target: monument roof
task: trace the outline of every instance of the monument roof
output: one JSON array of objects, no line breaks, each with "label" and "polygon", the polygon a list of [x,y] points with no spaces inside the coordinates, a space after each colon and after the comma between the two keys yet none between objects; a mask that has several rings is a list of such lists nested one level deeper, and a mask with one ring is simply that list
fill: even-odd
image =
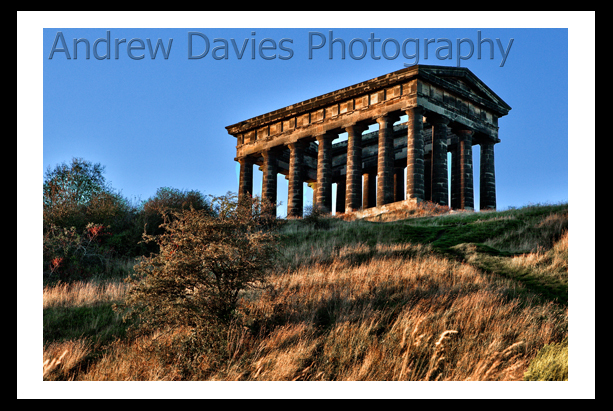
[{"label": "monument roof", "polygon": [[368,80],[293,104],[240,122],[226,127],[229,133],[233,134],[281,120],[285,118],[313,111],[345,100],[354,97],[406,82],[414,78],[418,78],[437,85],[455,94],[469,99],[501,116],[507,115],[511,107],[498,96],[482,81],[467,68],[463,67],[436,66],[431,65],[415,65]]}]

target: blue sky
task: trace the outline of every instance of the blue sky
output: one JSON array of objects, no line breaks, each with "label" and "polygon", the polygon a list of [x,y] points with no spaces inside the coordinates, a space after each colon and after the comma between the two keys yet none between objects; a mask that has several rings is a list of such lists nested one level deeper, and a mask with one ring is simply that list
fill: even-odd
[{"label": "blue sky", "polygon": [[[170,29],[78,28],[60,28],[43,29],[43,168],[79,157],[106,165],[106,179],[127,198],[146,201],[160,187],[166,186],[218,195],[238,189],[235,139],[226,133],[225,126],[403,68],[405,63],[458,66],[457,39],[470,39],[475,49],[471,58],[459,60],[513,108],[499,123],[501,143],[495,147],[498,209],[535,203],[554,203],[568,200],[568,29],[435,28],[431,29],[347,28],[190,28]],[[188,35],[190,31],[204,34],[209,41],[209,52],[201,59],[188,59]],[[259,56],[258,45],[264,38],[292,40],[282,44],[294,54],[282,50],[264,51],[264,56],[277,55],[270,61]],[[395,59],[382,58],[381,43],[388,38],[387,57],[394,57],[396,47],[408,38],[419,39],[419,54],[413,42],[407,44],[406,55],[420,57],[407,59],[401,52]],[[158,49],[156,59],[151,59],[146,41],[149,37],[154,47],[159,38],[166,48],[173,39],[167,60]],[[287,199],[287,181],[280,177],[278,187],[279,215],[284,216]],[[309,32],[322,33],[328,41],[321,49],[313,49],[309,60]],[[48,59],[59,31],[64,38],[71,58],[57,51]],[[133,56],[145,56],[137,61],[128,55],[126,43],[135,38],[142,40],[146,49],[134,51]],[[341,44],[334,44],[333,59],[329,58],[329,31],[345,42],[346,54],[342,60]],[[228,42],[228,59],[213,59],[213,48],[221,46],[220,37]],[[93,43],[100,38],[106,39],[108,29],[111,41],[110,53],[105,41],[97,45],[98,55],[110,54],[110,59],[99,60],[94,57]],[[490,44],[481,45],[482,57],[478,59],[478,32],[483,39],[490,38],[494,45],[494,58],[490,59]],[[205,51],[205,41],[194,35],[192,55],[196,56]],[[86,38],[90,44],[90,59],[86,58],[86,44],[79,43],[75,59],[72,39]],[[359,40],[353,46],[353,59],[347,45],[354,39],[360,39],[369,47],[366,55],[358,60],[364,47]],[[475,189],[478,205],[478,150],[475,146]],[[257,195],[261,189],[261,171],[254,172],[254,190]],[[230,39],[240,48],[247,39],[243,57],[238,60]],[[443,39],[451,40],[451,51],[441,50],[439,59],[435,50],[448,44]],[[464,57],[469,55],[470,44],[464,42],[461,51]],[[322,42],[321,36],[314,35],[311,42],[314,47]],[[126,39],[115,54],[115,39]],[[429,46],[426,59],[425,38],[437,40]],[[502,67],[503,55],[497,43],[497,38],[505,50],[506,58]],[[307,189],[305,199],[310,203],[311,195]],[[371,34],[380,42],[370,43]],[[252,59],[252,47],[255,43],[256,55]],[[223,49],[214,54],[223,57]],[[64,49],[59,41],[56,48]]]},{"label": "blue sky", "polygon": [[[533,397],[574,398],[594,395],[595,106],[595,12],[407,12],[385,11],[355,12],[62,12],[18,12],[17,106],[18,322],[18,397],[92,397],[97,386],[82,387],[40,384],[39,350],[42,333],[41,301],[38,292],[42,255],[32,256],[32,240],[41,234],[40,188],[45,169],[77,156],[106,166],[106,179],[127,198],[145,200],[165,186],[217,195],[239,189],[234,140],[224,128],[236,122],[400,69],[415,61],[400,55],[393,60],[371,58],[370,49],[363,59],[342,58],[336,48],[333,60],[329,60],[327,45],[308,58],[308,32],[333,33],[347,43],[356,37],[367,42],[372,32],[378,39],[421,39],[420,64],[457,66],[456,39],[469,38],[476,45],[478,29],[496,45],[492,61],[485,50],[461,62],[513,108],[499,123],[501,143],[495,146],[498,209],[535,203],[569,201],[570,350],[571,382],[560,385],[498,383],[495,387],[445,385],[444,390],[421,384],[399,385],[321,386],[315,395],[333,397],[344,394],[354,398],[433,397]],[[132,398],[267,396],[282,397],[305,396],[304,386],[242,386],[240,391],[211,382],[195,392],[192,385],[115,387],[110,396]],[[187,59],[187,34],[190,30],[205,34],[213,45],[213,38],[235,39],[239,47],[249,38],[244,58],[237,59],[230,44],[230,58],[214,61],[211,49],[204,59]],[[78,58],[67,60],[61,52],[48,59],[57,31],[62,31],[72,58],[73,38],[87,38],[91,46],[109,30],[112,44],[110,59],[85,58],[84,49],[80,48]],[[290,59],[250,59],[251,40],[292,38]],[[173,41],[169,58],[150,60],[148,49],[134,51],[146,57],[135,61],[126,52],[127,42],[134,38]],[[452,60],[438,60],[435,50],[444,43],[431,44],[427,60],[422,46],[425,38],[452,40]],[[503,68],[496,38],[506,47],[513,40]],[[286,204],[286,180],[279,178],[279,200]],[[119,59],[115,59],[114,38],[128,40],[120,45]],[[260,189],[261,172],[254,172],[254,189]],[[194,40],[194,54],[204,45]]]}]

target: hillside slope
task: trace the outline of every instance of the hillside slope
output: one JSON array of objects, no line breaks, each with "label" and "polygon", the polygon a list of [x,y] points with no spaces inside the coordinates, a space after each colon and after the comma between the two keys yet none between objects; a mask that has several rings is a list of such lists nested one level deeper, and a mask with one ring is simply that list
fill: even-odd
[{"label": "hillside slope", "polygon": [[[98,350],[85,366],[77,366],[54,377],[60,379],[93,380],[307,380],[311,381],[470,380],[522,380],[531,362],[543,347],[566,341],[568,325],[567,293],[568,275],[568,206],[564,204],[526,207],[502,212],[464,213],[381,222],[349,221],[331,217],[286,221],[281,230],[281,251],[270,279],[270,287],[244,293],[241,303],[241,320],[228,332],[223,355],[212,355],[202,352],[191,356],[180,348],[187,335],[175,330],[136,340],[118,340]],[[50,342],[47,356],[53,356]]]}]

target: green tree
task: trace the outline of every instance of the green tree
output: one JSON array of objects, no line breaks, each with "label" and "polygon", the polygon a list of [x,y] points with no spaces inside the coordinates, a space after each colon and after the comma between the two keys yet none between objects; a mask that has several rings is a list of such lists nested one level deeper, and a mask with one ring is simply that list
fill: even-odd
[{"label": "green tree", "polygon": [[51,206],[69,202],[80,204],[87,204],[94,195],[101,192],[106,191],[106,182],[103,176],[105,167],[98,163],[94,164],[79,158],[73,158],[70,164],[63,163],[58,165],[53,169],[49,166],[45,174],[45,178],[43,186],[44,198],[45,204]]},{"label": "green tree", "polygon": [[176,211],[187,210],[191,208],[198,210],[204,210],[205,213],[212,213],[211,204],[203,194],[195,190],[181,190],[170,187],[162,187],[157,190],[155,195],[143,203],[142,210],[144,218],[144,222],[147,226],[147,234],[161,234],[161,230],[159,226],[164,222],[164,215],[168,217],[172,216],[171,211]]},{"label": "green tree", "polygon": [[111,225],[118,220],[124,218],[126,214],[133,211],[127,201],[108,184],[103,176],[105,167],[98,163],[94,163],[78,158],[73,158],[69,164],[64,163],[57,165],[52,169],[49,165],[46,171],[43,183],[43,214],[44,230],[53,225],[66,228],[74,227],[80,232],[90,223]]},{"label": "green tree", "polygon": [[[144,233],[148,235],[161,235],[164,231],[163,224],[165,218],[170,219],[174,218],[173,211],[182,211],[191,209],[200,210],[204,213],[213,214],[211,202],[201,193],[195,190],[181,190],[170,187],[162,187],[157,189],[156,194],[143,203],[139,215],[140,234]],[[140,242],[141,254],[158,253],[160,248],[155,241]]]},{"label": "green tree", "polygon": [[118,255],[125,255],[128,250],[134,249],[140,238],[143,229],[135,230],[136,216],[136,209],[107,183],[104,177],[104,166],[74,157],[69,164],[63,163],[52,168],[48,167],[44,176],[43,187],[43,276],[50,279],[59,278],[63,280],[79,279],[94,275],[111,274],[114,260]]}]

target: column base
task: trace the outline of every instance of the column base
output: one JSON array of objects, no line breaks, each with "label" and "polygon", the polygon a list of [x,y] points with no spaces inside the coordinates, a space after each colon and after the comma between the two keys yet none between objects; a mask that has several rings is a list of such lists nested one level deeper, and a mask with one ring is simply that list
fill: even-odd
[{"label": "column base", "polygon": [[346,209],[346,215],[352,219],[359,219],[376,217],[385,214],[395,212],[405,211],[409,212],[416,209],[419,203],[424,201],[420,199],[409,199],[406,200],[395,202],[360,210],[351,212]]}]

